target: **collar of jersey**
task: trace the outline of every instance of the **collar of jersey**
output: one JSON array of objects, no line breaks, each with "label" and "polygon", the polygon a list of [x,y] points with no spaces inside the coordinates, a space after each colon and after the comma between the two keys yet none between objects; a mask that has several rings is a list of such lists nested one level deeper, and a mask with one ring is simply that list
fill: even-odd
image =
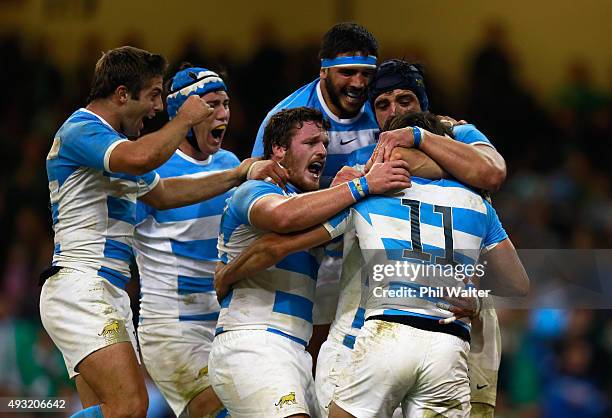
[{"label": "collar of jersey", "polygon": [[122,138],[126,138],[128,137],[122,134],[123,133],[118,132],[103,118],[99,115],[85,108],[81,108],[78,110],[86,113],[92,115],[98,119],[104,124],[117,133]]},{"label": "collar of jersey", "polygon": [[208,159],[202,160],[198,160],[186,154],[182,151],[179,149],[176,150],[177,155],[187,161],[197,165],[209,165],[212,160],[214,154],[209,155]]},{"label": "collar of jersey", "polygon": [[316,87],[317,96],[322,107],[327,117],[340,124],[350,124],[355,122],[361,117],[364,112],[367,102],[363,105],[359,112],[355,117],[348,119],[342,119],[336,116],[328,107],[323,97],[320,85],[322,80],[318,80]]},{"label": "collar of jersey", "polygon": [[288,194],[300,194],[303,192],[291,183],[286,183],[285,187],[287,195]]}]

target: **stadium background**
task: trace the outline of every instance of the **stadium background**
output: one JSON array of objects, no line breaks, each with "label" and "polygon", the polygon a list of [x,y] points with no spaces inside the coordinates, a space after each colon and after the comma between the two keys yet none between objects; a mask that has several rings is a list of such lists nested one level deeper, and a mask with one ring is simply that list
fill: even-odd
[{"label": "stadium background", "polygon": [[[277,101],[318,75],[317,51],[322,34],[335,22],[351,20],[365,25],[379,39],[382,58],[402,57],[424,63],[432,111],[472,121],[491,139],[508,163],[508,177],[501,191],[494,195],[494,203],[517,248],[612,249],[612,192],[610,155],[612,135],[612,3],[606,0],[516,1],[511,3],[468,0],[411,1],[317,0],[292,4],[279,0],[255,2],[229,0],[221,3],[190,1],[4,0],[0,4],[0,80],[3,90],[0,106],[0,143],[3,151],[0,172],[0,282],[0,396],[74,396],[60,357],[39,323],[37,275],[49,262],[53,247],[44,160],[57,127],[74,110],[85,103],[93,67],[102,50],[128,44],[164,54],[174,67],[183,60],[226,71],[230,88],[232,117],[224,146],[242,157],[248,156],[259,122]],[[504,352],[500,377],[497,417],[611,417],[612,371],[612,316],[608,310],[533,309],[500,312]],[[163,406],[152,390],[150,416],[165,416]],[[148,125],[149,130],[164,122],[161,116]],[[132,284],[132,293],[137,295],[137,284]]]}]

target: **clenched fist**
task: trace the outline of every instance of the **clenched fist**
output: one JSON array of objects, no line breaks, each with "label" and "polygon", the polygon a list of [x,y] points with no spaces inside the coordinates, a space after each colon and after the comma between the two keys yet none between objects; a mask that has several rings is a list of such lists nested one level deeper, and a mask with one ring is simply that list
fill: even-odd
[{"label": "clenched fist", "polygon": [[177,117],[182,119],[191,127],[205,121],[212,123],[214,116],[214,109],[210,106],[200,97],[196,95],[190,95],[178,110]]}]

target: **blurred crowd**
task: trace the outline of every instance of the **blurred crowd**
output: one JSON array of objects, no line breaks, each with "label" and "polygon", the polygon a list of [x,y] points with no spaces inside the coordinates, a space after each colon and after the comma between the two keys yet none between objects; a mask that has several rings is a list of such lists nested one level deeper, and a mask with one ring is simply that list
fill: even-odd
[{"label": "blurred crowd", "polygon": [[[603,90],[593,82],[589,62],[578,59],[568,64],[566,81],[552,94],[536,96],[519,75],[520,57],[508,47],[503,29],[493,26],[465,60],[467,76],[459,89],[461,101],[439,90],[434,68],[425,67],[432,111],[472,122],[488,136],[508,162],[508,177],[501,191],[493,196],[494,204],[517,249],[612,249],[612,165],[609,161],[612,137],[612,85]],[[0,396],[74,396],[74,386],[68,379],[61,357],[39,323],[37,275],[49,264],[54,249],[45,161],[53,136],[63,120],[77,108],[84,106],[94,65],[103,49],[94,36],[84,44],[80,62],[67,72],[56,65],[44,40],[27,48],[18,34],[0,38],[0,82],[4,87],[4,98],[0,103],[0,143],[5,157],[0,165],[0,227],[5,239],[0,241]],[[612,417],[612,377],[612,316],[608,310],[563,309],[561,305],[555,309],[505,310],[499,313],[502,328],[503,356],[500,376],[497,417]],[[205,50],[195,33],[187,37],[171,59],[170,74],[183,60],[222,71],[229,82],[232,116],[224,146],[242,158],[249,156],[257,128],[267,112],[281,99],[318,75],[318,43],[306,43],[286,49],[276,43],[273,31],[260,28],[258,46],[248,58],[238,61],[226,50],[212,54]],[[151,416],[164,416],[169,412],[156,399],[152,388]],[[124,42],[159,52],[132,36]],[[153,130],[165,122],[162,114],[146,127]],[[131,284],[132,296],[138,295],[136,280]],[[386,51],[382,43],[384,58],[394,57],[393,51]]]}]

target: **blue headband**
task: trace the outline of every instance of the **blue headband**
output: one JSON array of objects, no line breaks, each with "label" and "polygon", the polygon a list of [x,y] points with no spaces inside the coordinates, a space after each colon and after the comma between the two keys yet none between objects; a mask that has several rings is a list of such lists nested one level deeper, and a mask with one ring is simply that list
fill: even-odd
[{"label": "blue headband", "polygon": [[178,72],[173,78],[171,86],[171,90],[167,97],[167,109],[170,120],[175,117],[181,105],[186,101],[187,97],[195,94],[202,96],[209,92],[221,90],[227,91],[227,87],[221,77],[216,73],[205,68],[197,67],[191,67]]},{"label": "blue headband", "polygon": [[370,55],[371,56],[354,55],[356,56],[342,56],[330,59],[321,59],[321,68],[339,67],[352,66],[362,66],[376,68],[377,58],[378,57]]}]

